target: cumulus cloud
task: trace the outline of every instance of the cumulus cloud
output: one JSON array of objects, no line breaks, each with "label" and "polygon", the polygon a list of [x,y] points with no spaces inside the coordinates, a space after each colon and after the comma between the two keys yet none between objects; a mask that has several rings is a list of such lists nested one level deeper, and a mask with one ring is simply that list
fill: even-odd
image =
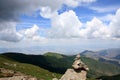
[{"label": "cumulus cloud", "polygon": [[116,13],[113,17],[112,22],[111,20],[109,27],[110,25],[111,36],[114,38],[120,38],[120,9],[118,9]]},{"label": "cumulus cloud", "polygon": [[16,23],[14,22],[4,22],[0,23],[0,40],[1,40],[7,41],[14,42],[20,41],[23,37],[21,34],[16,31]]},{"label": "cumulus cloud", "polygon": [[[41,10],[40,15],[45,18],[51,18],[52,16],[57,14],[57,10],[59,10],[63,4],[68,6],[69,7],[75,8],[76,7],[84,4],[88,4],[96,1],[97,0],[54,0],[49,2],[48,0],[48,3],[53,2],[51,3],[53,6],[50,5],[49,7],[49,5],[41,7],[40,10]],[[55,5],[55,6],[54,7],[54,5]]]},{"label": "cumulus cloud", "polygon": [[104,22],[108,22],[112,20],[114,15],[112,14],[107,14],[107,15],[100,17],[102,16],[99,17],[98,15],[97,18]]},{"label": "cumulus cloud", "polygon": [[39,29],[40,28],[36,25],[35,24],[32,28],[26,29],[24,33],[26,37],[31,38],[35,35],[36,35]]},{"label": "cumulus cloud", "polygon": [[50,7],[42,7],[41,10],[40,15],[45,18],[52,18],[53,16],[58,14],[57,11],[52,11]]},{"label": "cumulus cloud", "polygon": [[86,28],[85,29],[81,29],[80,32],[81,33],[83,37],[88,38],[105,38],[110,37],[109,32],[109,31],[106,25],[102,24],[104,23],[97,18],[95,16],[92,20],[87,22],[86,24]]},{"label": "cumulus cloud", "polygon": [[[119,20],[120,14],[120,9],[118,10],[117,11],[115,15],[108,15],[108,21],[110,21],[110,24],[108,25],[104,24],[102,21],[95,17],[92,20],[85,23],[84,28],[83,25],[76,14],[73,10],[66,11],[60,14],[58,14],[57,10],[59,10],[63,4],[73,8],[81,5],[91,3],[97,1],[95,0],[51,0],[53,1],[47,0],[35,0],[37,1],[31,0],[18,1],[14,0],[0,0],[0,39],[3,40],[7,41],[11,41],[16,42],[14,41],[19,41],[24,38],[22,37],[36,41],[42,41],[46,40],[46,36],[50,38],[89,38],[120,38],[120,23],[119,25],[120,18]],[[24,14],[30,14],[35,11],[37,11],[40,10],[40,15],[45,18],[49,18],[51,21],[51,29],[47,30],[46,31],[46,35],[43,37],[39,34],[40,32],[39,26],[35,25],[33,27],[20,32],[20,33],[16,31],[16,23],[19,18],[19,15]],[[92,7],[92,9],[93,9],[100,12],[105,12],[101,10],[101,8],[96,8]],[[113,9],[111,7],[109,10],[114,10],[117,8]],[[13,20],[15,23],[12,23]],[[105,7],[104,11],[106,9]],[[110,11],[106,11],[108,12]]]},{"label": "cumulus cloud", "polygon": [[108,24],[102,23],[104,22],[99,19],[95,17],[90,21],[89,21],[85,24],[86,28],[80,30],[80,33],[82,37],[89,38],[94,38],[109,39],[119,39],[120,37],[120,22],[119,24],[120,18],[119,19],[120,16],[120,9],[119,9],[115,12],[117,13],[113,15],[109,15],[105,17],[109,19],[107,20],[111,22]]},{"label": "cumulus cloud", "polygon": [[[97,1],[95,0],[51,0],[53,1],[47,0],[34,0],[36,1],[32,0],[23,0],[25,1],[17,0],[18,1],[14,0],[0,0],[0,20],[16,20],[14,21],[18,20],[19,16],[18,18],[18,15],[25,14],[30,14],[34,11],[36,11],[40,9],[41,9],[41,13],[42,11],[44,12],[43,8],[46,7],[50,8],[51,12],[59,10],[63,4],[64,4],[71,7],[75,7],[81,5],[81,3],[91,3]],[[46,10],[48,13],[49,11],[48,9],[48,11]]]},{"label": "cumulus cloud", "polygon": [[110,20],[110,24],[105,24],[104,21],[102,21],[96,17],[94,17],[91,21],[87,21],[84,25],[84,26],[83,28],[83,23],[81,23],[81,22],[78,18],[78,16],[76,16],[75,12],[71,10],[69,11],[67,11],[59,15],[54,15],[56,16],[52,17],[51,21],[52,23],[52,27],[48,32],[48,36],[52,38],[79,38],[94,39],[94,38],[99,39],[97,38],[102,39],[112,39],[116,38],[116,39],[120,38],[120,27],[119,27],[120,25],[119,20],[120,22],[119,16],[120,18],[120,9],[117,10],[115,15],[109,16],[110,17],[109,22]]},{"label": "cumulus cloud", "polygon": [[[63,4],[68,6],[73,7],[79,6],[79,4],[85,2],[83,3],[88,3],[95,2],[95,0],[51,0],[53,1],[49,0],[22,0],[24,1],[18,0],[0,0],[0,24],[2,25],[0,25],[1,28],[0,33],[3,34],[3,32],[6,34],[4,35],[3,36],[2,34],[1,39],[7,41],[19,41],[21,38],[20,39],[21,34],[20,34],[15,30],[15,26],[14,24],[14,29],[10,26],[13,26],[13,24],[11,24],[11,21],[18,22],[19,18],[20,15],[23,14],[30,15],[35,11],[41,10],[40,11],[40,15],[44,17],[45,18],[49,18],[57,14],[57,10],[59,10]],[[10,35],[6,33],[5,32],[6,31],[9,29],[10,31],[7,33],[13,34],[10,38],[9,35],[10,37]],[[14,38],[15,37],[16,40],[14,40],[12,37],[14,34]],[[3,28],[4,27],[1,27],[2,26],[4,26],[5,27],[3,31]],[[11,28],[6,27],[9,26]],[[10,25],[7,25],[8,24]],[[37,38],[38,40],[38,37]]]},{"label": "cumulus cloud", "polygon": [[36,25],[34,23],[33,27],[23,30],[20,31],[21,34],[24,35],[24,39],[26,40],[39,41],[41,43],[46,43],[47,41],[47,39],[46,38],[41,36],[40,33],[40,28]]},{"label": "cumulus cloud", "polygon": [[14,0],[0,0],[0,20],[16,20],[20,17],[17,15],[26,14],[30,14],[34,11],[36,11],[40,9],[41,7],[45,7],[46,6],[50,7],[52,11],[53,11],[59,8],[60,7],[62,2],[60,1],[62,0],[54,0],[50,1],[46,0],[34,0],[36,1],[32,0],[23,0],[25,1],[17,0],[18,1]]},{"label": "cumulus cloud", "polygon": [[60,38],[69,38],[74,37],[72,38],[80,36],[79,35],[79,29],[81,28],[82,24],[79,20],[74,11],[70,10],[71,11],[67,11],[62,14],[54,16],[51,21],[52,23],[52,27],[48,32],[49,37]]},{"label": "cumulus cloud", "polygon": [[48,32],[47,30],[48,34],[47,32],[48,37],[53,38],[90,38],[88,39],[93,38],[100,38],[105,39],[103,38],[108,38],[110,37],[110,33],[109,29],[102,21],[95,17],[90,21],[89,21],[84,25],[85,27],[83,28],[83,22],[82,24],[78,17],[74,11],[70,10],[71,11],[67,11],[59,15],[57,15],[53,17],[52,17],[51,21],[52,23],[52,27]]}]

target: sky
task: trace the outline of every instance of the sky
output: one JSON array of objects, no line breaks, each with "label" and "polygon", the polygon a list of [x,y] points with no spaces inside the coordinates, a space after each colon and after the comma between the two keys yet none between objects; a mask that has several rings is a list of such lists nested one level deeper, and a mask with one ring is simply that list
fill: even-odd
[{"label": "sky", "polygon": [[5,52],[21,52],[29,54],[42,54],[49,51],[52,52],[58,52],[64,54],[76,54],[84,50],[98,50],[112,48],[120,48],[120,0],[22,0],[0,0],[0,53]]}]

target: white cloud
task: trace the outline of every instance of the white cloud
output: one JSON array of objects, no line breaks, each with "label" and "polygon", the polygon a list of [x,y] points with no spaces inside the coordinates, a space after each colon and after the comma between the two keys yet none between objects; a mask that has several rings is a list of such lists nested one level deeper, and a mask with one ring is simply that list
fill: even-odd
[{"label": "white cloud", "polygon": [[0,25],[0,40],[8,41],[12,42],[16,42],[21,40],[22,39],[22,35],[16,31],[16,22],[1,22]]},{"label": "white cloud", "polygon": [[89,3],[96,2],[96,0],[62,0],[65,2],[63,3],[71,7],[76,7],[83,4],[83,3],[87,3],[85,4]]},{"label": "white cloud", "polygon": [[36,25],[33,25],[33,27],[29,29],[26,29],[24,33],[26,37],[31,38],[36,35],[39,29],[40,28]]},{"label": "white cloud", "polygon": [[[71,10],[69,11],[63,12],[62,14],[58,14],[57,11],[58,10],[60,9],[63,4],[64,4],[70,7],[76,7],[82,5],[82,3],[91,3],[97,1],[95,0],[55,0],[51,1],[47,0],[35,0],[37,1],[31,0],[32,1],[27,0],[21,1],[11,0],[7,2],[8,6],[4,4],[7,3],[3,0],[1,0],[0,7],[0,11],[4,10],[3,11],[3,13],[0,13],[0,34],[3,36],[0,36],[1,41],[2,40],[11,41],[19,41],[23,38],[22,37],[23,34],[24,35],[24,38],[30,39],[34,41],[47,41],[46,36],[41,36],[39,27],[36,25],[35,24],[32,28],[21,31],[20,31],[22,34],[22,35],[19,32],[16,31],[16,25],[13,25],[10,21],[17,19],[18,19],[18,14],[28,14],[32,12],[40,9],[40,15],[45,18],[50,18],[51,20],[51,29],[47,30],[46,31],[47,38],[86,38],[111,38],[109,37],[119,38],[120,36],[120,23],[119,25],[120,10],[117,11],[115,15],[111,15],[105,16],[106,20],[110,21],[110,24],[108,25],[105,24],[101,21],[103,18],[100,20],[98,18],[94,18],[86,23],[84,29],[81,22],[75,12]],[[97,11],[100,12],[107,12],[115,10],[119,7],[118,6],[116,7],[110,7],[106,8],[92,7],[92,9]],[[8,18],[5,18],[7,14]],[[15,27],[10,27],[9,29],[9,26],[13,26]],[[1,26],[5,26],[5,28],[3,27]],[[4,21],[5,23],[1,22]],[[13,11],[12,9],[13,7]],[[12,33],[12,37],[11,35]]]},{"label": "white cloud", "polygon": [[86,38],[105,38],[109,37],[109,33],[108,28],[101,22],[103,21],[98,20],[100,19],[94,18],[92,20],[86,23],[86,28],[81,30],[81,32],[80,30],[81,34],[84,34],[82,36]]},{"label": "white cloud", "polygon": [[114,38],[120,38],[120,8],[119,8],[113,18],[112,21],[111,20],[109,27],[110,25],[111,36]]},{"label": "white cloud", "polygon": [[67,11],[59,15],[54,16],[51,21],[52,23],[52,28],[48,31],[46,32],[48,32],[47,35],[51,38],[100,38],[104,39],[106,38],[110,38],[110,32],[108,28],[102,21],[95,17],[96,18],[94,18],[90,21],[89,21],[85,24],[85,28],[83,28],[82,24],[76,15],[74,11],[70,10],[71,11]]},{"label": "white cloud", "polygon": [[48,39],[44,37],[42,37],[38,35],[35,36],[31,39],[34,41],[36,41],[42,43],[47,43],[48,41]]},{"label": "white cloud", "polygon": [[106,24],[101,21],[104,21],[104,20],[100,21],[102,20],[97,19],[99,18],[94,18],[90,21],[87,22],[85,26],[87,27],[85,28],[80,30],[80,33],[82,37],[89,38],[93,38],[108,39],[114,39],[119,40],[120,36],[120,22],[119,24],[120,19],[119,16],[120,18],[120,9],[117,10],[115,15],[108,15],[103,18],[106,18],[105,21],[106,19],[111,23],[107,24]]},{"label": "white cloud", "polygon": [[[27,0],[21,1],[22,0],[15,1],[17,0],[0,0],[0,24],[3,24],[1,25],[0,25],[1,28],[0,33],[3,34],[3,32],[6,34],[4,35],[2,35],[1,38],[1,39],[5,40],[4,39],[8,41],[14,41],[14,39],[13,38],[9,38],[7,37],[11,35],[8,35],[11,34],[14,34],[11,37],[13,36],[17,38],[16,39],[15,41],[18,41],[22,39],[20,38],[19,40],[20,35],[21,37],[22,35],[18,33],[15,29],[11,28],[10,30],[8,27],[6,26],[11,26],[13,25],[9,22],[13,21],[16,22],[19,20],[19,15],[23,14],[30,15],[35,11],[41,10],[40,11],[40,15],[44,17],[45,18],[50,18],[56,15],[58,15],[57,10],[59,10],[63,4],[64,4],[70,7],[76,7],[80,5],[80,3],[89,3],[97,1],[95,0],[51,0],[53,1],[47,0],[29,0],[31,1]],[[31,28],[29,31],[28,29],[24,35],[26,35],[26,37],[32,37],[36,31],[32,31]],[[4,32],[7,31],[8,30],[9,29],[9,34],[8,34],[6,33]],[[4,31],[1,29],[4,27],[1,27],[2,26],[6,27],[4,29]],[[2,22],[6,22],[5,24]],[[75,31],[74,34],[76,34]],[[9,25],[6,24],[11,24]],[[16,27],[15,25],[14,28]],[[69,34],[71,33],[66,33]]]},{"label": "white cloud", "polygon": [[120,22],[119,18],[120,16],[119,13],[120,15],[120,10],[117,10],[116,14],[114,15],[109,15],[107,16],[109,17],[105,16],[110,19],[107,20],[110,21],[110,24],[106,24],[104,23],[99,19],[95,17],[90,21],[89,20],[86,24],[85,22],[84,29],[82,25],[82,24],[78,18],[78,16],[76,16],[75,12],[71,10],[69,11],[67,11],[59,15],[54,15],[56,16],[52,17],[51,21],[52,23],[52,27],[51,29],[46,32],[48,32],[47,35],[52,38],[81,38],[92,39],[96,38],[97,40],[97,38],[102,39],[108,39],[119,38],[120,36],[120,27],[119,27],[120,25],[119,20]]},{"label": "white cloud", "polygon": [[114,15],[112,14],[107,14],[107,15],[99,17],[98,15],[97,18],[98,18],[102,21],[104,22],[108,22],[112,20]]},{"label": "white cloud", "polygon": [[0,14],[0,20],[12,20],[17,21],[15,20],[19,18],[18,14],[19,15],[24,14],[31,14],[35,11],[40,10],[41,7],[46,7],[46,6],[50,7],[50,8],[52,11],[57,10],[60,8],[63,2],[63,0],[62,1],[60,0],[51,0],[53,1],[47,0],[23,0],[25,1],[17,0],[19,1],[13,0],[0,0],[0,11],[2,11]]},{"label": "white cloud", "polygon": [[[88,4],[96,1],[96,0],[54,0],[54,1],[50,1],[51,2],[47,1],[47,3],[49,3],[50,4],[45,5],[40,8],[40,15],[45,18],[51,18],[52,16],[57,14],[57,10],[59,10],[62,7],[63,4],[73,8],[72,7],[74,8],[78,6],[84,5],[83,4]],[[46,2],[46,1],[45,1]],[[51,3],[52,2],[52,3]]]},{"label": "white cloud", "polygon": [[57,15],[57,11],[52,11],[50,7],[42,7],[41,10],[40,15],[45,18],[50,18],[54,16],[55,15]]},{"label": "white cloud", "polygon": [[115,11],[120,7],[119,5],[115,5],[117,6],[113,6],[101,7],[93,6],[89,8],[98,12],[98,13],[102,13]]},{"label": "white cloud", "polygon": [[34,23],[33,27],[29,28],[25,30],[20,31],[20,33],[24,35],[24,40],[29,41],[27,40],[35,42],[46,43],[47,42],[47,38],[41,36],[40,33],[40,28],[36,25]]},{"label": "white cloud", "polygon": [[74,37],[72,38],[80,36],[79,35],[79,29],[81,28],[82,24],[79,20],[74,11],[70,10],[71,11],[67,11],[62,14],[54,16],[51,21],[52,23],[52,27],[48,32],[49,37],[60,38],[69,38]]}]

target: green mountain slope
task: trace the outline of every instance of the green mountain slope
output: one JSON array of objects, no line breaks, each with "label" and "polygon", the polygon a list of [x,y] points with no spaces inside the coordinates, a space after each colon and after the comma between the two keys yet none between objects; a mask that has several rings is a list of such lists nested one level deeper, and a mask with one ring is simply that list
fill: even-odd
[{"label": "green mountain slope", "polygon": [[[82,61],[84,62],[89,66],[90,70],[88,73],[88,77],[95,77],[107,75],[111,75],[110,76],[115,74],[119,74],[120,72],[119,73],[120,69],[119,66],[117,66],[115,65],[102,62],[89,58],[85,57],[81,57]],[[58,67],[58,66],[62,68],[63,67],[67,68],[66,69],[71,67],[72,64],[75,57],[76,56],[68,56],[62,55],[61,54],[62,58],[58,59],[57,60],[55,56],[52,56],[52,57],[48,55],[47,57],[46,55],[46,59],[48,63],[49,61],[52,65],[53,64],[54,67]]]},{"label": "green mountain slope", "polygon": [[[44,55],[29,55],[14,53],[15,54],[9,53],[5,53],[7,54],[2,54],[2,56],[4,56],[13,60],[23,63],[27,63],[31,64],[36,65],[43,68],[48,70],[52,72],[59,73],[64,73],[68,67],[69,68],[70,68],[72,64],[75,57],[76,56],[69,56],[53,53],[47,53]],[[87,64],[90,69],[90,71],[88,73],[88,77],[92,77],[95,78],[101,76],[106,76],[110,75],[109,76],[113,75],[120,74],[120,67],[116,66],[115,65],[102,62],[96,61],[96,60],[84,57],[81,57],[81,58],[83,61],[84,62]]]},{"label": "green mountain slope", "polygon": [[[3,68],[15,71],[16,72],[20,72],[24,74],[34,76],[32,77],[37,77],[39,79],[46,80],[50,80],[55,77],[59,77],[58,78],[62,76],[59,74],[54,73],[50,72],[49,71],[39,67],[31,64],[21,63],[14,60],[3,55],[0,55],[0,68]],[[0,72],[0,77],[2,77],[1,74]],[[19,53],[18,55],[20,55]]]},{"label": "green mountain slope", "polygon": [[49,56],[54,57],[59,59],[64,57],[64,55],[58,53],[48,52],[43,55],[45,56]]},{"label": "green mountain slope", "polygon": [[96,77],[100,76],[109,75],[109,76],[113,75],[118,74],[120,73],[119,70],[120,72],[120,67],[115,65],[102,62],[88,58],[83,57],[82,60],[89,66],[90,70],[88,75],[94,77],[98,76]]}]

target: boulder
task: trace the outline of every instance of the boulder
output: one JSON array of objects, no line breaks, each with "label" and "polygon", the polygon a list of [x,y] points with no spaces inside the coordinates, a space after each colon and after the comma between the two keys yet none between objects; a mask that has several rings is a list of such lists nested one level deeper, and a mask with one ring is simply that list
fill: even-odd
[{"label": "boulder", "polygon": [[63,76],[62,76],[60,80],[86,80],[86,76],[87,72],[83,70],[79,71],[75,71],[74,69],[67,69],[67,70]]}]

